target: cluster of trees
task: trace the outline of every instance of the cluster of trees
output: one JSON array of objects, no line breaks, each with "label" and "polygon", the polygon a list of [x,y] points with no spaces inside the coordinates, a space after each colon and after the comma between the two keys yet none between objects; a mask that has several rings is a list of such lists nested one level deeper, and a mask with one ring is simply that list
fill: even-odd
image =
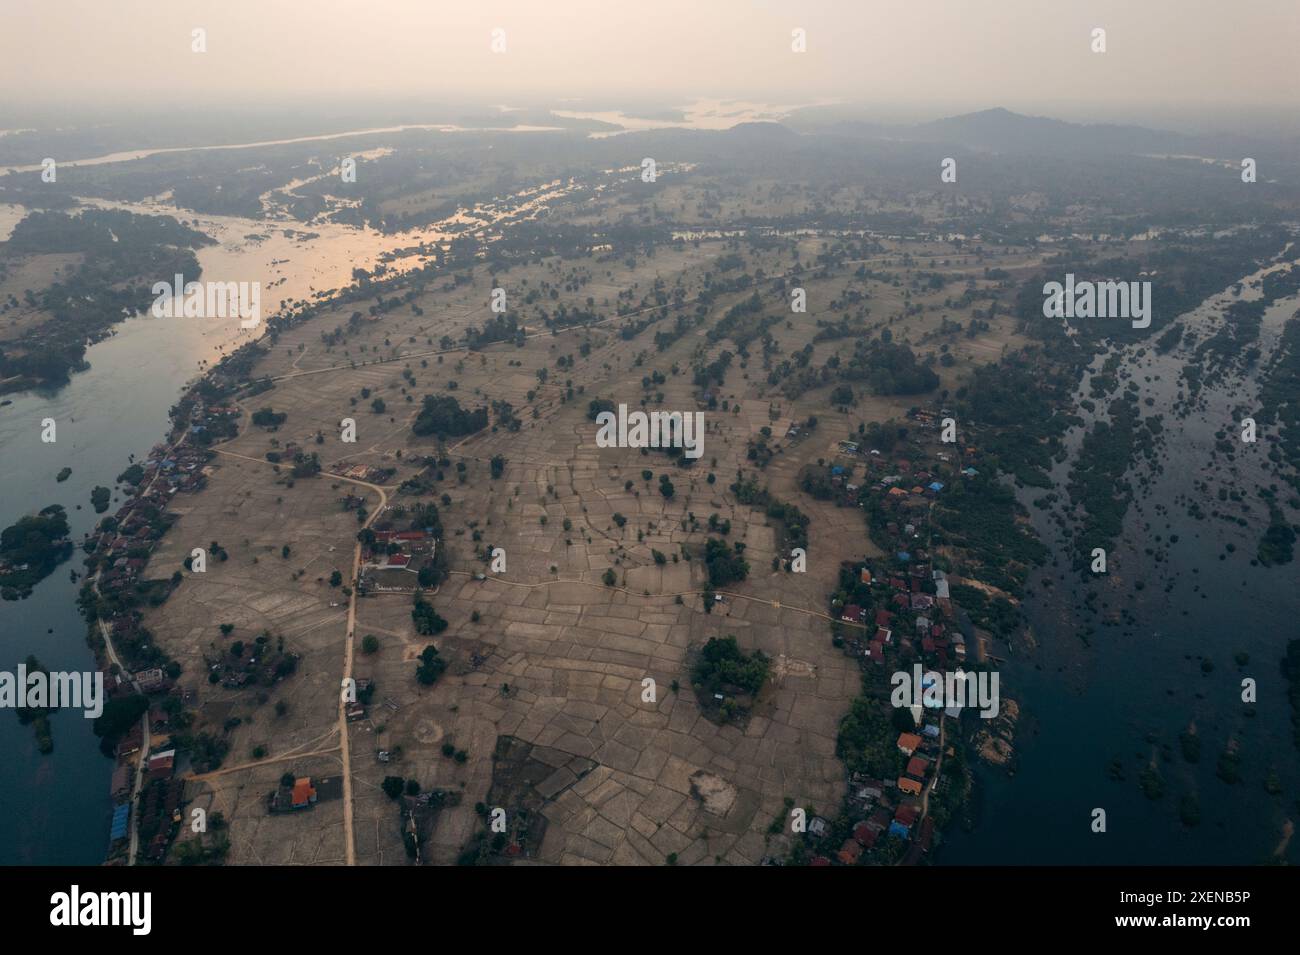
[{"label": "cluster of trees", "polygon": [[438,614],[431,604],[424,600],[418,593],[415,598],[412,613],[412,617],[417,633],[424,635],[435,635],[445,630],[449,623]]},{"label": "cluster of trees", "polygon": [[254,412],[251,418],[253,424],[262,427],[272,428],[280,426],[287,418],[287,413],[277,413],[270,407],[264,407]]},{"label": "cluster of trees", "polygon": [[904,395],[919,394],[931,391],[939,386],[939,378],[931,369],[918,363],[914,354],[908,346],[886,342],[882,340],[869,345],[859,342],[854,354],[840,372],[844,379],[864,381],[875,395]]},{"label": "cluster of trees", "polygon": [[[0,574],[0,586],[27,590],[46,576],[63,560],[71,554],[74,545],[67,539],[69,528],[64,507],[52,505],[41,510],[38,514],[25,516],[0,532],[0,560],[14,568]],[[28,566],[26,570],[17,569],[24,565]]]},{"label": "cluster of trees", "polygon": [[745,544],[738,542],[732,547],[718,538],[709,538],[706,542],[704,559],[707,567],[711,586],[724,586],[733,582],[743,580],[747,577],[749,570],[748,562],[742,556]]},{"label": "cluster of trees", "polygon": [[758,649],[750,656],[741,651],[734,636],[729,635],[722,638],[710,638],[702,649],[692,673],[692,679],[696,686],[709,694],[745,693],[751,696],[757,695],[767,681],[770,671],[770,659]]},{"label": "cluster of trees", "polygon": [[457,437],[471,434],[487,427],[489,420],[488,410],[484,407],[472,411],[464,409],[454,397],[438,395],[424,397],[421,410],[412,427],[414,433],[421,436],[436,435],[440,438]]}]

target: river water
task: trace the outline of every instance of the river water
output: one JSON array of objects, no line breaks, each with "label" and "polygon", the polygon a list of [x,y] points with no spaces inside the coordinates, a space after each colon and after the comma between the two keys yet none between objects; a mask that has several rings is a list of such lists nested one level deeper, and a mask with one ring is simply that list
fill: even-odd
[{"label": "river water", "polygon": [[[137,317],[119,325],[117,334],[89,349],[90,370],[74,375],[70,385],[52,394],[27,393],[8,396],[14,403],[0,409],[0,521],[4,526],[48,504],[65,506],[74,540],[78,540],[98,521],[88,498],[94,485],[113,487],[115,477],[128,466],[131,453],[138,459],[167,434],[169,409],[202,358],[212,359],[239,327],[222,331],[199,321]],[[78,712],[64,711],[51,716],[54,752],[40,756],[31,727],[21,725],[11,712],[0,713],[0,757],[4,764],[4,785],[0,787],[0,864],[99,864],[106,854],[111,807],[108,791],[113,762],[100,754],[91,722]],[[69,581],[69,570],[84,571],[79,550],[22,601],[0,601],[0,668],[9,669],[33,652],[49,670],[92,671],[96,661],[85,641],[85,624],[75,608],[80,584]],[[48,444],[40,440],[41,420],[48,417],[56,420],[56,442]],[[73,468],[70,478],[59,484],[55,475],[65,466]],[[116,497],[110,511],[122,502]]]},{"label": "river water", "polygon": [[[1034,525],[1061,562],[1032,574],[1024,609],[1040,646],[1003,666],[1003,689],[1023,704],[1016,776],[980,767],[975,831],[951,830],[939,858],[948,864],[1255,864],[1270,860],[1299,810],[1300,777],[1279,661],[1300,617],[1300,588],[1295,564],[1269,568],[1250,566],[1268,514],[1253,491],[1277,480],[1263,471],[1268,444],[1242,445],[1234,466],[1211,461],[1216,429],[1239,435],[1237,422],[1259,393],[1253,371],[1202,390],[1200,403],[1185,419],[1177,418],[1179,371],[1188,354],[1185,345],[1166,355],[1126,347],[1119,386],[1139,385],[1142,417],[1162,414],[1166,435],[1155,467],[1141,462],[1128,473],[1137,493],[1126,518],[1123,542],[1110,554],[1107,584],[1080,586],[1058,528],[1046,512],[1029,507]],[[1248,527],[1188,515],[1188,503],[1200,500],[1205,511],[1229,508],[1216,499],[1219,486],[1248,492],[1254,509]],[[1099,629],[1084,647],[1078,610],[1084,589],[1100,589],[1106,614],[1131,613],[1127,624]],[[1222,308],[1235,298],[1225,291],[1178,320],[1204,337],[1223,322]],[[1268,308],[1259,344],[1267,358],[1298,303],[1294,297]],[[1228,784],[1215,775],[1219,755],[1230,742],[1239,747],[1241,783]],[[1084,431],[1077,427],[1066,437],[1071,455],[1052,474],[1062,495]],[[1162,799],[1147,799],[1137,777],[1153,760],[1165,785]],[[1193,723],[1202,745],[1199,763],[1185,761],[1178,737]],[[1178,818],[1184,794],[1199,798],[1201,824],[1188,828]],[[1251,716],[1241,699],[1243,678],[1257,680],[1258,701]],[[1265,791],[1264,778],[1275,771],[1283,790],[1276,797]],[[1106,832],[1092,832],[1092,812],[1106,810]],[[1105,412],[1106,398],[1093,414],[1079,410],[1088,427]],[[1243,300],[1259,296],[1247,286],[1263,273],[1244,277]],[[1300,861],[1294,840],[1282,855],[1293,864]],[[1124,780],[1110,779],[1109,767],[1118,757]],[[1244,667],[1233,660],[1238,651],[1250,654]],[[1043,491],[1021,493],[1026,506]],[[1086,377],[1077,397],[1089,395]],[[1202,657],[1214,665],[1203,673]],[[1208,481],[1210,494],[1195,486]]]}]

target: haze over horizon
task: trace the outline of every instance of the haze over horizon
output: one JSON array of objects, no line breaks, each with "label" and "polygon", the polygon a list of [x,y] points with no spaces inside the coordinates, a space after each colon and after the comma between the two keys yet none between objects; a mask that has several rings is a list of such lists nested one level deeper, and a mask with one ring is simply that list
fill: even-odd
[{"label": "haze over horizon", "polygon": [[[494,2],[453,6],[414,0],[378,0],[361,8],[341,0],[289,1],[268,6],[244,0],[174,4],[135,0],[105,4],[74,0],[56,7],[18,7],[6,12],[7,28],[0,42],[0,84],[23,93],[3,108],[5,124],[37,118],[145,115],[184,106],[263,112],[305,105],[320,109],[410,109],[432,100],[470,108],[495,104],[559,107],[562,99],[580,99],[584,109],[661,109],[703,98],[739,99],[785,107],[821,103],[853,104],[865,117],[882,121],[921,121],[994,107],[1076,121],[1129,123],[1189,130],[1281,128],[1300,99],[1300,78],[1285,68],[1300,36],[1300,20],[1290,2],[1266,0],[1233,10],[1209,0],[1051,4],[1017,0],[981,5],[955,0],[871,4],[664,0],[652,8],[578,0],[576,14],[558,18],[542,3]],[[1095,26],[1107,30],[1107,51],[1093,54],[1088,38]],[[806,30],[807,53],[791,53],[791,30]],[[206,30],[207,53],[190,52],[193,28]],[[489,49],[495,28],[505,30],[506,52]]]}]

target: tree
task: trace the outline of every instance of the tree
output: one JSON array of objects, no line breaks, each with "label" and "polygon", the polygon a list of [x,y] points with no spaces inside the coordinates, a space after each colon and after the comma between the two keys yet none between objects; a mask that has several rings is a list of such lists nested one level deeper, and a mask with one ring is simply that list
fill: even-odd
[{"label": "tree", "polygon": [[417,594],[415,600],[412,612],[412,618],[417,632],[423,635],[436,635],[447,628],[448,622],[438,614],[430,604]]},{"label": "tree", "polygon": [[373,634],[368,634],[363,638],[361,648],[363,653],[368,655],[373,654],[378,651],[380,646],[379,641]]},{"label": "tree", "polygon": [[391,799],[395,800],[400,797],[406,784],[404,778],[396,776],[386,776],[382,782],[381,787],[385,794]]},{"label": "tree", "polygon": [[342,583],[342,576],[340,571],[336,569],[331,574],[329,582],[331,587],[339,587]]},{"label": "tree", "polygon": [[416,673],[417,680],[423,685],[428,686],[435,684],[440,677],[445,671],[447,666],[446,661],[440,657],[437,648],[430,643],[421,654]]},{"label": "tree", "polygon": [[611,587],[615,585],[617,578],[613,568],[607,568],[602,576],[602,579],[605,585]]}]

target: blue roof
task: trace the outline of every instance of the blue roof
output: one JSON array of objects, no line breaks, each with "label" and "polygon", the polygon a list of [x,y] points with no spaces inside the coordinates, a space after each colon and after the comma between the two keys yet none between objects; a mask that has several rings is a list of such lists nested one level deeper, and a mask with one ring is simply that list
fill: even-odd
[{"label": "blue roof", "polygon": [[910,560],[910,554],[905,551],[899,551],[897,554],[897,558],[901,561],[905,562]]},{"label": "blue roof", "polygon": [[126,837],[129,814],[129,804],[124,803],[117,806],[114,811],[111,829],[111,839],[115,840]]},{"label": "blue roof", "polygon": [[937,482],[932,482],[929,486],[930,489],[937,492],[942,490],[945,484],[935,481]]},{"label": "blue roof", "polygon": [[903,825],[896,820],[892,821],[888,830],[890,835],[897,835],[904,839],[908,839],[910,832],[909,827]]}]

